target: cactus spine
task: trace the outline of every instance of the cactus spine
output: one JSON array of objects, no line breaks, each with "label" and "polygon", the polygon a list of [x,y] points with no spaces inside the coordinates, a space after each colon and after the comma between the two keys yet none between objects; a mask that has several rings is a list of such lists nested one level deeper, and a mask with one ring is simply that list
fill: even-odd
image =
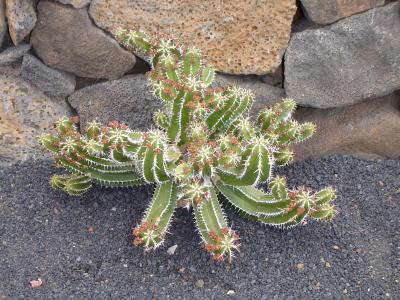
[{"label": "cactus spine", "polygon": [[[247,115],[255,97],[251,91],[234,87],[212,88],[215,73],[212,67],[204,64],[197,49],[187,49],[177,46],[169,39],[152,42],[142,33],[125,30],[120,30],[116,35],[117,40],[127,48],[142,52],[149,57],[152,67],[147,77],[154,93],[163,103],[162,109],[154,114],[154,121],[158,128],[144,132],[131,131],[126,125],[113,121],[103,128],[95,121],[86,125],[86,131],[80,134],[72,119],[64,118],[58,122],[56,135],[49,134],[40,138],[41,144],[53,153],[56,164],[68,170],[70,175],[56,175],[51,178],[51,185],[72,195],[79,195],[89,189],[94,182],[109,187],[120,187],[153,183],[157,184],[153,198],[141,222],[133,231],[133,245],[142,245],[147,249],[155,249],[163,243],[175,209],[179,206],[192,208],[199,233],[206,249],[216,261],[226,258],[230,261],[240,246],[237,233],[229,227],[221,205],[223,199],[239,212],[250,219],[274,226],[288,227],[303,223],[307,219],[323,220],[330,219],[335,215],[335,208],[331,201],[335,198],[335,191],[329,187],[316,192],[304,187],[292,190],[287,188],[285,178],[272,176],[274,166],[284,166],[293,160],[293,154],[289,147],[291,143],[304,141],[313,135],[315,128],[311,123],[300,124],[291,118],[295,108],[295,101],[287,98],[272,107],[264,109],[254,121]],[[268,193],[256,186],[268,182]]]}]

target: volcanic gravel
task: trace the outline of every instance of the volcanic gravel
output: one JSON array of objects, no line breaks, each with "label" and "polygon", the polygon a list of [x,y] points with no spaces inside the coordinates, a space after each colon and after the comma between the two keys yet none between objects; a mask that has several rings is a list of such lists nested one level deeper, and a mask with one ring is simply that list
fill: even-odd
[{"label": "volcanic gravel", "polygon": [[[313,223],[287,230],[282,230],[247,221],[228,211],[229,220],[240,235],[242,245],[240,253],[233,263],[216,263],[200,248],[200,239],[195,232],[191,212],[181,209],[177,212],[165,245],[154,252],[146,253],[142,249],[131,246],[131,228],[137,224],[149,201],[152,187],[121,189],[105,189],[97,186],[81,197],[72,197],[50,188],[48,181],[51,175],[60,171],[53,168],[49,162],[37,161],[13,166],[0,170],[0,299],[263,299],[400,299],[400,161],[388,160],[365,160],[344,156],[334,156],[313,161],[309,160],[278,170],[279,174],[287,175],[290,186],[306,185],[317,189],[330,184],[337,189],[338,198],[335,202],[340,212],[332,222]],[[32,288],[29,281],[42,279],[42,287]],[[167,254],[167,248],[178,245],[173,255]]]}]

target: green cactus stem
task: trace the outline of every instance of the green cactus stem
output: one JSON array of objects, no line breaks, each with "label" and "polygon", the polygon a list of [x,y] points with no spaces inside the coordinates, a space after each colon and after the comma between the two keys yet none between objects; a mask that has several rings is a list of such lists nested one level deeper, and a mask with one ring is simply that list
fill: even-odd
[{"label": "green cactus stem", "polygon": [[[152,200],[141,221],[133,230],[133,245],[144,245],[146,250],[154,249],[163,244],[176,207],[192,209],[197,227],[205,248],[217,262],[226,258],[231,261],[240,246],[238,235],[229,225],[220,203],[224,200],[239,213],[249,219],[274,226],[287,228],[299,224],[304,224],[306,220],[332,220],[336,210],[332,202],[335,198],[335,192],[330,186],[317,192],[304,187],[289,190],[284,177],[273,177],[273,167],[283,166],[293,161],[293,153],[289,145],[309,139],[316,130],[312,123],[299,123],[291,118],[297,104],[291,99],[287,98],[273,106],[264,108],[254,120],[248,114],[254,99],[253,93],[249,90],[234,87],[222,88],[211,88],[216,72],[202,61],[198,50],[179,47],[172,40],[164,39],[152,43],[144,33],[121,29],[116,35],[117,40],[128,49],[139,51],[149,58],[153,69],[146,75],[153,92],[163,104],[162,109],[156,112],[153,119],[158,128],[144,132],[137,132],[114,120],[103,127],[96,121],[88,123],[84,132],[79,133],[73,119],[63,118],[56,124],[57,133],[43,136],[40,140],[41,144],[51,152],[57,165],[66,169],[70,174],[52,176],[51,186],[74,196],[79,195],[86,191],[95,183],[108,187],[126,187],[151,183],[156,183],[156,188]],[[258,187],[267,182],[267,192]]]}]

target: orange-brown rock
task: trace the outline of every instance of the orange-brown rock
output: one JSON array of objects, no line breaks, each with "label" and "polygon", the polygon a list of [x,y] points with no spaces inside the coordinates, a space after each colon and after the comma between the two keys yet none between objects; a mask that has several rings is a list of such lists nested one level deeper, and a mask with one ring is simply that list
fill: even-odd
[{"label": "orange-brown rock", "polygon": [[14,44],[17,45],[25,39],[29,35],[31,31],[34,27],[37,20],[34,4],[34,0],[5,0],[5,13],[9,29],[10,36]]},{"label": "orange-brown rock", "polygon": [[321,24],[329,24],[341,19],[357,13],[359,13],[367,10],[384,4],[386,0],[318,0],[300,0],[303,6],[306,14],[309,19],[316,23]]},{"label": "orange-brown rock", "polygon": [[317,132],[310,140],[296,145],[294,148],[296,160],[300,160],[332,154],[352,154],[362,156],[367,156],[389,158],[395,159],[400,157],[400,95],[393,94],[383,98],[362,102],[354,105],[341,108],[323,109],[301,108],[296,112],[295,119],[302,121],[313,121],[317,126]]},{"label": "orange-brown rock", "polygon": [[289,40],[292,20],[296,10],[296,0],[263,1],[245,0],[220,1],[214,0],[189,0],[185,1],[177,0],[92,0],[89,12],[96,25],[114,34],[118,28],[125,28],[145,31],[151,36],[163,35],[176,37],[182,44],[199,47],[206,60],[218,70],[225,73],[244,74],[263,74],[272,72],[280,65],[283,53]]}]

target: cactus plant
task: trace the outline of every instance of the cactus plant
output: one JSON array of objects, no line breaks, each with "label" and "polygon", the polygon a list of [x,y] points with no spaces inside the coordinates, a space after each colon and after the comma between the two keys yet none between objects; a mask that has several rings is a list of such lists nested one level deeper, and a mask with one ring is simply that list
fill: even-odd
[{"label": "cactus plant", "polygon": [[[40,143],[53,153],[56,164],[69,171],[70,175],[56,175],[51,178],[51,185],[72,195],[80,195],[96,183],[108,187],[124,187],[155,183],[156,189],[142,220],[133,230],[133,245],[143,245],[147,250],[156,248],[162,245],[177,206],[192,209],[197,228],[206,249],[216,261],[226,258],[230,261],[240,247],[238,235],[229,225],[221,205],[224,201],[245,217],[262,223],[285,228],[304,223],[306,219],[324,220],[331,219],[335,214],[335,208],[331,201],[335,198],[335,191],[330,187],[315,192],[308,188],[288,189],[285,178],[271,175],[275,166],[284,166],[293,160],[290,144],[304,141],[313,135],[316,127],[311,123],[299,123],[292,119],[296,103],[291,99],[287,98],[273,106],[262,110],[254,120],[249,114],[254,98],[251,91],[235,87],[217,88],[212,86],[215,75],[214,68],[203,63],[198,50],[179,47],[168,38],[151,43],[143,33],[121,30],[115,36],[128,49],[139,51],[150,58],[152,68],[147,77],[153,92],[163,103],[162,109],[154,114],[154,121],[158,128],[143,132],[133,131],[124,124],[114,121],[103,127],[96,121],[87,124],[83,133],[79,133],[73,119],[63,118],[57,123],[57,135],[49,134],[41,137]],[[268,193],[258,186],[267,182]]]}]

